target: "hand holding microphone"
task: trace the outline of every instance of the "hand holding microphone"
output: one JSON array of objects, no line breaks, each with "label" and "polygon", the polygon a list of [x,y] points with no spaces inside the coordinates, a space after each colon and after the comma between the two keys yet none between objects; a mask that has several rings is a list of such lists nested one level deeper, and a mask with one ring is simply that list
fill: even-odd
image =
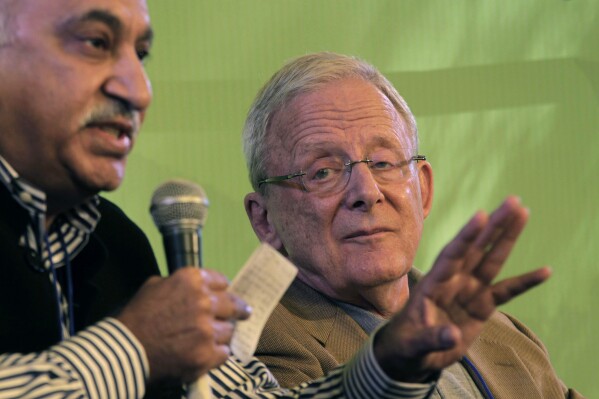
[{"label": "hand holding microphone", "polygon": [[153,196],[151,211],[155,221],[163,236],[170,275],[166,278],[154,277],[149,279],[117,317],[122,323],[126,325],[142,344],[147,354],[150,365],[150,380],[174,379],[183,382],[192,382],[209,370],[222,364],[230,354],[229,344],[233,333],[233,321],[249,317],[247,306],[243,301],[227,292],[228,281],[224,275],[214,271],[197,269],[201,264],[201,228],[205,220],[208,201],[202,189],[189,182],[174,179],[157,188]]}]

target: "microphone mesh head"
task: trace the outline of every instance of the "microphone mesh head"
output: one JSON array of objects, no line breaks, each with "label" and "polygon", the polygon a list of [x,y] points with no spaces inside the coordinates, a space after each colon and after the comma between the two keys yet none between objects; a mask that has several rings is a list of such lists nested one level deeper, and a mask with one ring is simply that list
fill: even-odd
[{"label": "microphone mesh head", "polygon": [[166,182],[157,187],[154,192],[151,201],[150,212],[157,227],[161,230],[172,226],[179,227],[184,226],[194,228],[199,228],[203,226],[207,216],[207,210],[209,202],[205,192],[200,186],[192,182],[180,179],[174,179]]}]

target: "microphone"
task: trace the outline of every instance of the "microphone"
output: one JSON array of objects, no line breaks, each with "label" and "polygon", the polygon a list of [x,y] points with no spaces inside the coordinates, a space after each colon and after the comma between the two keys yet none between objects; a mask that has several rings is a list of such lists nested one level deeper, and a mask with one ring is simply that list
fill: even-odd
[{"label": "microphone", "polygon": [[162,184],[154,191],[151,201],[150,212],[155,223],[162,235],[169,274],[184,266],[202,266],[202,258],[201,231],[207,216],[207,210],[209,202],[204,190],[197,184],[181,179],[173,179]]},{"label": "microphone", "polygon": [[[152,196],[150,210],[154,222],[162,234],[168,269],[170,274],[180,268],[187,266],[202,267],[201,231],[207,216],[207,210],[209,202],[204,190],[197,184],[181,179],[174,179],[166,182],[157,187]],[[187,399],[208,399],[212,398],[209,375],[202,375],[198,380],[187,385]]]}]

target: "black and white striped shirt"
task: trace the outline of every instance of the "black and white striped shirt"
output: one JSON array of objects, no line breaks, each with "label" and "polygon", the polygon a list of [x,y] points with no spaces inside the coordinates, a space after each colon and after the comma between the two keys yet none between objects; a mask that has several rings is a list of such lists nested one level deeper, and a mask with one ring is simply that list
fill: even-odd
[{"label": "black and white striped shirt", "polygon": [[145,381],[149,368],[143,347],[127,329],[117,321],[109,318],[42,352],[29,354],[0,354],[0,398],[141,398],[145,391]]},{"label": "black and white striped shirt", "polygon": [[[37,354],[0,354],[0,399],[14,398],[141,398],[145,391],[144,382],[148,372],[148,365],[143,349],[132,334],[115,319],[108,318],[45,351]],[[327,376],[292,389],[281,389],[276,380],[263,363],[255,359],[246,364],[233,357],[220,367],[210,372],[212,390],[214,398],[328,398],[369,399],[374,398],[391,399],[404,398],[409,399],[426,398],[431,391],[432,385],[398,383],[388,378],[380,368],[374,357],[371,339],[364,348],[350,363],[334,370]]]}]

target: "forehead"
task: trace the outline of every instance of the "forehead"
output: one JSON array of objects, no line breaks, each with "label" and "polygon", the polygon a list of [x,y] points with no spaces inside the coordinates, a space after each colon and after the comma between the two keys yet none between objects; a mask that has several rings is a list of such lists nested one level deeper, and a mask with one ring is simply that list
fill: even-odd
[{"label": "forehead", "polygon": [[125,28],[132,27],[143,30],[149,30],[150,22],[148,8],[145,0],[29,0],[15,0],[11,12],[17,24],[17,34],[24,33],[20,31],[38,27],[42,29],[68,22],[87,18],[91,15],[97,15],[101,14],[114,16]]},{"label": "forehead", "polygon": [[273,139],[286,150],[294,152],[298,146],[309,147],[324,145],[367,145],[386,142],[402,147],[409,146],[409,135],[405,123],[389,99],[372,84],[358,78],[347,78],[342,80],[331,82],[313,91],[296,96],[289,103],[276,113],[273,119],[272,130]]}]

